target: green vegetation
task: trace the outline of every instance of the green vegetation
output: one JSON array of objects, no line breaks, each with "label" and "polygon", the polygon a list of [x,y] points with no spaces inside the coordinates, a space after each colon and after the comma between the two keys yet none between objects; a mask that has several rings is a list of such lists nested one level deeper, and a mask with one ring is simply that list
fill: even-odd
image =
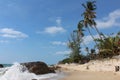
[{"label": "green vegetation", "polygon": [[[68,47],[71,51],[71,52],[68,57],[70,57],[63,60],[59,62],[62,63],[73,63],[71,62],[78,63],[84,63],[89,61],[90,60],[100,59],[107,58],[112,58],[113,56],[120,55],[120,32],[119,32],[115,35],[111,34],[113,35],[105,35],[102,33],[100,33],[97,27],[97,25],[95,21],[96,15],[96,11],[95,13],[96,7],[96,2],[94,1],[87,1],[86,4],[82,4],[82,5],[84,8],[85,9],[82,15],[82,19],[84,20],[80,20],[78,24],[77,29],[75,30],[71,33],[71,37],[68,42]],[[84,33],[85,29],[87,29],[89,33],[93,39],[93,40],[95,43],[95,45],[93,45],[97,48],[95,49],[93,49],[89,50],[89,49],[85,43],[83,42],[84,40],[84,38],[83,38],[85,34]],[[95,28],[95,29],[99,36],[99,38],[95,38],[92,34],[90,30],[90,28]],[[83,44],[86,48],[87,55],[83,55],[83,54],[80,49],[81,49],[81,44]]]},{"label": "green vegetation", "polygon": [[81,38],[79,36],[78,31],[73,31],[72,35],[71,33],[71,38],[69,39],[68,46],[71,50],[71,52],[69,56],[72,61],[73,62],[78,63],[80,59],[80,48]]},{"label": "green vegetation", "polygon": [[104,39],[105,40],[97,39],[95,40],[100,44],[96,45],[100,50],[100,52],[98,53],[100,56],[100,58],[112,58],[112,57],[120,54],[120,37],[119,33],[114,36],[112,35],[110,36],[106,36],[102,34],[102,35]]},{"label": "green vegetation", "polygon": [[65,58],[67,59],[63,59],[62,61],[59,61],[59,64],[71,63],[74,62],[70,59],[72,58]]}]

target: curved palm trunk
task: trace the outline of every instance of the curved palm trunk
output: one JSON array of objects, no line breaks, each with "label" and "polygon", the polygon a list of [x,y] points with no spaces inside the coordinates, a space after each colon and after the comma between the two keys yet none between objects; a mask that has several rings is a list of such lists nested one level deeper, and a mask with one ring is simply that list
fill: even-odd
[{"label": "curved palm trunk", "polygon": [[90,30],[88,26],[87,28],[89,33],[93,39],[96,45],[97,45],[97,41],[96,43],[95,39]]},{"label": "curved palm trunk", "polygon": [[97,27],[95,25],[95,28],[97,32],[98,33],[101,40],[102,40],[102,38],[99,31]]}]

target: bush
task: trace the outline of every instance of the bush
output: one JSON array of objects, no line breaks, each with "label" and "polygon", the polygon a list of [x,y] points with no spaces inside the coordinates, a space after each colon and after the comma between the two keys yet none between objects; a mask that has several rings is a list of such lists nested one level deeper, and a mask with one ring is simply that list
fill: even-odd
[{"label": "bush", "polygon": [[65,58],[67,59],[63,59],[62,61],[59,61],[59,64],[71,63],[73,62],[72,59],[68,58]]}]

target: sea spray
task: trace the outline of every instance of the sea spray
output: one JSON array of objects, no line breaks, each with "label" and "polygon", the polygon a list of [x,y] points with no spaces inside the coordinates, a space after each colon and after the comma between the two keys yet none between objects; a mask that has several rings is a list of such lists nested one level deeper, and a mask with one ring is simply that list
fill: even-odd
[{"label": "sea spray", "polygon": [[34,73],[30,73],[25,66],[23,66],[18,63],[14,63],[14,65],[10,67],[1,69],[1,71],[0,71],[2,75],[0,76],[0,80],[30,80],[35,79],[39,80],[46,79],[57,76],[57,74],[49,73],[51,74],[39,75],[35,75]]}]

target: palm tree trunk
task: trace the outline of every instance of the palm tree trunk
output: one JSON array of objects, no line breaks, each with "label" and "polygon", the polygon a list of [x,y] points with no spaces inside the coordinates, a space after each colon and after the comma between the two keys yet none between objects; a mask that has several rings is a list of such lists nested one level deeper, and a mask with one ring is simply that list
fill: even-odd
[{"label": "palm tree trunk", "polygon": [[95,28],[101,40],[102,40],[102,38],[99,31],[97,27],[95,25]]},{"label": "palm tree trunk", "polygon": [[93,39],[96,45],[97,45],[97,41],[96,43],[95,39],[90,30],[88,26],[87,28],[89,33]]}]

